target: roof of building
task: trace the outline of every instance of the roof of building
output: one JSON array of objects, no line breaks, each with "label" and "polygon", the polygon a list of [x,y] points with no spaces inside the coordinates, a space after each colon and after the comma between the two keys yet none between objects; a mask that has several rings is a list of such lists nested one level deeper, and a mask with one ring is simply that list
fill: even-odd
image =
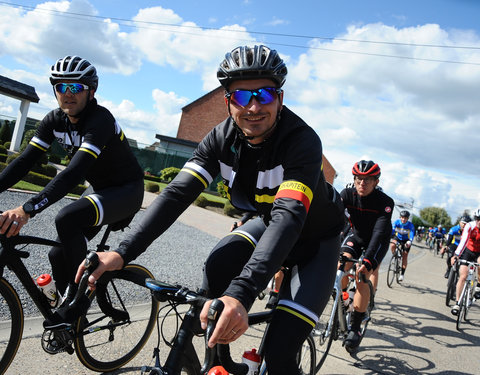
[{"label": "roof of building", "polygon": [[22,83],[0,75],[0,94],[2,94],[13,97],[18,99],[27,100],[31,102],[38,103],[40,99],[39,98],[35,91],[35,88],[26,84]]}]

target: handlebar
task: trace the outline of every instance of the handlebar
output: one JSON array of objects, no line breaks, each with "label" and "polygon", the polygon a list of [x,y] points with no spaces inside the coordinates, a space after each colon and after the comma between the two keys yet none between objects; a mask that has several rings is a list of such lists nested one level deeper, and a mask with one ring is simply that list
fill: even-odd
[{"label": "handlebar", "polygon": [[98,255],[95,251],[90,251],[87,255],[84,265],[86,267],[79,283],[78,289],[76,294],[70,305],[71,306],[75,305],[79,300],[85,293],[87,289],[88,282],[88,278],[99,265],[99,260]]}]

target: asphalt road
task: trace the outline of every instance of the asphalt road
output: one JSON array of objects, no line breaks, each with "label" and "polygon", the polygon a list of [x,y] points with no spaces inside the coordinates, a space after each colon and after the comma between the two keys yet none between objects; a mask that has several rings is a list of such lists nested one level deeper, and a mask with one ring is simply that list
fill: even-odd
[{"label": "asphalt road", "polygon": [[[381,272],[375,308],[368,332],[358,352],[354,355],[348,354],[339,342],[334,342],[320,374],[407,374],[436,374],[441,375],[480,374],[480,301],[473,305],[469,313],[470,321],[463,324],[461,333],[455,329],[455,321],[445,303],[446,281],[443,277],[445,269],[445,260],[434,256],[425,248],[415,244],[404,282],[400,285],[396,284],[391,289],[386,286],[385,273]],[[52,356],[42,351],[38,333],[30,325],[25,328],[24,337],[16,357],[6,374],[94,374],[81,365],[75,355],[61,354]],[[209,232],[209,226],[221,232],[223,227],[227,232],[233,220],[195,207],[189,210],[184,216],[184,223],[191,226],[191,239],[193,244],[197,233]],[[140,366],[152,363],[152,351],[157,339],[155,331],[150,340],[140,354],[126,366],[112,374],[140,374]],[[258,346],[260,332],[250,329],[231,350],[239,352]],[[262,309],[266,302],[258,301],[253,308]],[[41,327],[41,321],[33,321],[33,327]],[[162,350],[162,358],[165,359],[165,354]]]}]

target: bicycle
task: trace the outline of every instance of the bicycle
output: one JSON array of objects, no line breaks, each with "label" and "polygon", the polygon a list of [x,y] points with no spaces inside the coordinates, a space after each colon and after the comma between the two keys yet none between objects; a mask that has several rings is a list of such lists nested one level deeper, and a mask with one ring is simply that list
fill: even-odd
[{"label": "bicycle", "polygon": [[[75,353],[82,364],[91,370],[99,372],[113,371],[125,365],[140,351],[148,339],[155,325],[158,303],[145,288],[145,279],[153,277],[152,273],[142,266],[130,263],[122,271],[108,272],[99,279],[95,291],[86,291],[88,278],[91,268],[83,276],[76,296],[73,303],[80,297],[81,293],[86,293],[91,302],[88,312],[80,317],[72,324],[66,324],[56,330],[45,330],[41,339],[42,348],[49,354],[65,352],[71,354]],[[61,245],[59,242],[40,237],[19,235],[9,238],[0,234],[0,373],[4,374],[14,359],[22,338],[24,323],[24,314],[21,301],[17,292],[11,283],[4,276],[5,266],[16,276],[44,318],[51,318],[54,311],[47,298],[37,286],[23,261],[30,253],[24,249],[29,245],[42,248]],[[111,231],[122,229],[129,224],[116,223],[108,225],[96,251],[108,250],[107,239]],[[91,260],[87,258],[90,265]]]},{"label": "bicycle", "polygon": [[456,287],[458,280],[458,271],[459,265],[458,260],[450,269],[447,284],[446,300],[445,300],[447,308],[449,305],[450,307],[450,303],[453,299],[454,302],[456,298]]},{"label": "bicycle", "polygon": [[[238,375],[247,374],[248,368],[246,364],[234,362],[230,355],[229,345],[217,344],[214,349],[209,349],[207,343],[209,338],[208,331],[213,332],[213,328],[207,328],[206,333],[202,331],[200,327],[199,316],[204,304],[207,300],[204,291],[200,290],[196,292],[180,285],[174,285],[156,280],[147,280],[146,284],[152,291],[153,296],[160,302],[166,303],[158,313],[157,329],[158,333],[158,342],[154,350],[155,366],[142,366],[141,374],[158,375],[177,375],[181,374],[194,375],[206,374],[213,364],[216,353],[222,366],[231,374]],[[249,326],[266,325],[258,350],[261,360],[258,374],[262,375],[267,374],[266,366],[263,360],[264,352],[264,339],[274,312],[275,306],[264,311],[249,313],[248,318]],[[311,333],[297,354],[297,362],[302,374],[315,375],[316,348]],[[193,340],[197,336],[205,338],[205,352],[203,364],[201,366]],[[176,322],[172,340],[167,340],[164,331],[168,317],[173,317]],[[160,360],[160,349],[161,338],[170,349],[163,366]],[[213,311],[218,300],[214,300],[209,311],[209,317],[219,316],[219,311]],[[179,305],[187,305],[188,309],[185,313],[178,310]],[[168,310],[161,318],[161,311]]]},{"label": "bicycle", "polygon": [[457,316],[456,325],[456,329],[460,331],[460,324],[462,320],[467,322],[467,315],[469,310],[471,306],[475,300],[474,291],[476,285],[477,275],[477,269],[480,265],[479,263],[467,261],[462,259],[456,261],[461,265],[466,265],[468,268],[468,273],[466,281],[461,293],[458,303],[459,309]]},{"label": "bicycle", "polygon": [[398,284],[399,282],[399,278],[401,274],[402,266],[402,256],[404,249],[404,245],[398,241],[396,241],[395,246],[395,251],[390,261],[387,273],[387,287],[392,288],[393,282],[395,279]]},{"label": "bicycle", "polygon": [[[340,257],[334,285],[332,292],[332,296],[319,319],[315,327],[314,336],[318,336],[317,353],[319,360],[315,369],[315,373],[319,371],[326,359],[333,340],[342,339],[342,346],[348,333],[353,309],[353,301],[350,302],[349,306],[345,306],[345,302],[348,298],[351,291],[356,290],[355,271],[353,266],[349,272],[345,272],[345,264],[349,262],[361,264],[361,260],[349,258],[341,254]],[[370,299],[368,304],[366,313],[361,325],[361,336],[363,340],[368,324],[371,319],[371,313],[374,307],[374,291],[371,281],[365,279],[360,281],[368,284],[370,295]],[[348,278],[347,292],[342,292],[342,280],[346,274]]]}]

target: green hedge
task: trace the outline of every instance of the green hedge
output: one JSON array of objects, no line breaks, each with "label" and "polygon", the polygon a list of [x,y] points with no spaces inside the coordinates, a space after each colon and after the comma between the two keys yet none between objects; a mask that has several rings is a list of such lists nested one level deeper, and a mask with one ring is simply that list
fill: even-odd
[{"label": "green hedge", "polygon": [[6,147],[2,145],[0,145],[0,154],[3,154],[8,155],[8,151]]},{"label": "green hedge", "polygon": [[0,162],[1,162],[5,163],[8,156],[9,155],[3,154],[0,153]]}]

